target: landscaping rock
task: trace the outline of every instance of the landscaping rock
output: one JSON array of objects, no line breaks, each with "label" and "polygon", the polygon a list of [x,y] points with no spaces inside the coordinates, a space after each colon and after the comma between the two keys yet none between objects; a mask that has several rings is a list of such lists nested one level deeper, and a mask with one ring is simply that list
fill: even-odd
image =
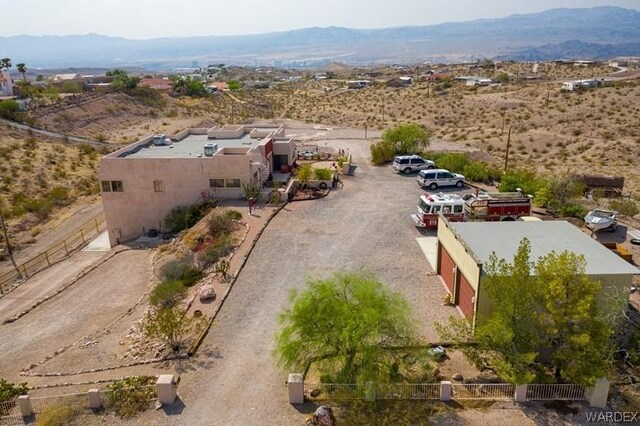
[{"label": "landscaping rock", "polygon": [[328,426],[332,426],[336,424],[335,418],[332,411],[331,407],[323,405],[317,408],[314,414],[307,419],[306,424],[309,425]]},{"label": "landscaping rock", "polygon": [[199,292],[199,300],[202,302],[206,301],[215,300],[216,296],[216,294],[214,290],[213,285],[209,284],[207,284],[202,287],[202,288]]}]

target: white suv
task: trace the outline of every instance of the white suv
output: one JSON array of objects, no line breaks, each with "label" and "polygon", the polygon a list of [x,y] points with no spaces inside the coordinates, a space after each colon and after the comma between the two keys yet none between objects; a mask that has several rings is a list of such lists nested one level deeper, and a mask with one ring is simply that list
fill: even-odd
[{"label": "white suv", "polygon": [[435,169],[431,170],[423,170],[418,174],[417,179],[419,186],[433,190],[437,189],[438,187],[449,186],[454,186],[460,188],[464,186],[465,177],[460,174],[452,173],[444,169]]},{"label": "white suv", "polygon": [[424,159],[417,155],[405,155],[403,156],[397,156],[395,157],[392,165],[393,169],[397,171],[405,174],[409,174],[414,171],[429,169],[434,169],[436,164],[432,161]]}]

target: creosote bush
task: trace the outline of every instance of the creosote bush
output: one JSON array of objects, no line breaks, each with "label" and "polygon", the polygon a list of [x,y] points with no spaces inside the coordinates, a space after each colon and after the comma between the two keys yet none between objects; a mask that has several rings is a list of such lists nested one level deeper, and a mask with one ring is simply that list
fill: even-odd
[{"label": "creosote bush", "polygon": [[330,180],[332,177],[332,172],[330,169],[324,168],[318,168],[314,169],[314,175],[315,179],[320,180]]},{"label": "creosote bush", "polygon": [[172,280],[170,281],[164,281],[158,284],[152,291],[150,295],[150,303],[154,306],[164,308],[173,306],[183,297],[186,292],[185,284],[179,280]]},{"label": "creosote bush", "polygon": [[107,386],[108,403],[109,409],[113,410],[115,414],[121,417],[132,417],[141,412],[150,408],[152,402],[155,397],[155,390],[152,386],[155,384],[156,378],[152,376],[137,376],[119,380],[116,380]]}]

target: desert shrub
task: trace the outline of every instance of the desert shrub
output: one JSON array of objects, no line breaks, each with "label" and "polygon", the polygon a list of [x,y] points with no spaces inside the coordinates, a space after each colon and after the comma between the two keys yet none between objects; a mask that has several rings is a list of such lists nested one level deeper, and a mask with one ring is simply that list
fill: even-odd
[{"label": "desert shrub", "polygon": [[[27,394],[28,390],[27,383],[16,384],[8,382],[3,379],[0,379],[0,402],[4,402],[12,400],[21,395]],[[2,412],[3,407],[7,408],[0,404],[0,415],[7,414]]]},{"label": "desert shrub", "polygon": [[75,416],[74,410],[71,406],[65,405],[53,405],[45,408],[42,412],[38,413],[36,420],[36,426],[66,426]]},{"label": "desert shrub", "polygon": [[534,195],[543,186],[544,182],[537,178],[536,174],[533,171],[521,169],[514,169],[510,170],[502,176],[498,187],[500,192],[511,192],[516,191],[517,188],[521,188],[524,193]]},{"label": "desert shrub", "polygon": [[233,209],[229,209],[224,212],[225,216],[226,216],[233,220],[238,220],[242,219],[242,213],[238,211]]},{"label": "desert shrub", "polygon": [[209,210],[214,207],[214,203],[210,199],[206,199],[189,206],[178,206],[172,209],[165,218],[165,226],[172,232],[176,233],[193,226],[208,213]]},{"label": "desert shrub", "polygon": [[78,93],[82,92],[82,88],[78,83],[70,81],[67,81],[62,84],[60,91],[63,93]]},{"label": "desert shrub", "polygon": [[149,408],[153,399],[155,399],[155,390],[153,386],[156,380],[154,376],[136,376],[124,379],[116,380],[107,386],[108,403],[109,407],[115,411],[116,415],[123,417],[132,417],[139,413]]},{"label": "desert shrub", "polygon": [[19,110],[19,106],[17,102],[12,100],[4,100],[0,102],[0,117],[8,119],[14,119]]},{"label": "desert shrub", "polygon": [[444,153],[435,158],[436,166],[439,168],[445,169],[455,173],[462,173],[465,167],[469,164],[469,160],[466,154],[460,153]]},{"label": "desert shrub", "polygon": [[381,142],[374,143],[370,146],[371,160],[374,165],[381,165],[386,163],[391,162],[396,154],[396,150],[395,146],[391,143],[383,141],[379,141]]},{"label": "desert shrub", "polygon": [[200,262],[206,267],[216,263],[219,259],[231,253],[236,243],[236,239],[232,236],[228,234],[222,234],[208,247],[205,250],[200,256]]},{"label": "desert shrub", "polygon": [[176,259],[178,260],[173,260],[166,263],[161,267],[161,276],[164,282],[181,281],[186,287],[190,287],[204,277],[204,272],[198,268],[194,266],[188,261],[184,259]]},{"label": "desert shrub", "polygon": [[28,199],[23,202],[22,205],[27,212],[33,213],[40,219],[45,219],[49,216],[53,209],[53,203],[49,200],[45,198],[37,199]]},{"label": "desert shrub", "polygon": [[184,284],[181,280],[172,280],[168,281],[162,281],[154,288],[150,294],[150,302],[153,306],[162,307],[170,307],[175,305],[184,295],[186,291],[186,288]]},{"label": "desert shrub", "polygon": [[609,208],[618,212],[623,215],[631,217],[637,215],[639,212],[638,205],[635,200],[631,199],[622,199],[618,200],[613,200],[609,201]]},{"label": "desert shrub", "polygon": [[477,182],[487,182],[489,179],[489,174],[487,166],[484,162],[475,161],[468,164],[463,168],[462,173],[466,179]]},{"label": "desert shrub", "polygon": [[233,223],[233,219],[227,215],[218,213],[218,214],[213,215],[209,218],[207,226],[210,235],[215,236],[222,234],[227,233],[231,230]]},{"label": "desert shrub", "polygon": [[308,164],[302,164],[298,169],[296,173],[296,176],[299,181],[304,184],[307,184],[309,180],[313,177],[313,171],[310,165]]},{"label": "desert shrub", "polygon": [[187,228],[187,224],[185,214],[187,209],[186,206],[178,206],[173,208],[165,218],[164,222],[166,227],[172,232],[176,233],[181,231]]},{"label": "desert shrub", "polygon": [[69,198],[69,189],[65,187],[58,186],[51,189],[47,194],[47,198],[57,205],[64,205]]},{"label": "desert shrub", "polygon": [[582,219],[587,213],[587,210],[582,206],[578,204],[572,203],[567,203],[567,204],[560,206],[559,210],[558,210],[561,215],[567,217],[574,217]]},{"label": "desert shrub", "polygon": [[330,169],[324,168],[316,168],[315,170],[314,168],[314,173],[315,179],[320,180],[331,180],[332,176],[332,172]]},{"label": "desert shrub", "polygon": [[129,91],[129,94],[139,100],[144,104],[149,107],[161,109],[165,107],[167,103],[165,98],[163,96],[158,90],[149,87],[139,86]]},{"label": "desert shrub", "polygon": [[188,315],[186,311],[176,307],[162,308],[153,313],[148,311],[145,317],[145,333],[149,337],[160,339],[170,346],[174,353],[180,353],[187,343],[190,337],[201,332],[206,324],[205,318]]}]

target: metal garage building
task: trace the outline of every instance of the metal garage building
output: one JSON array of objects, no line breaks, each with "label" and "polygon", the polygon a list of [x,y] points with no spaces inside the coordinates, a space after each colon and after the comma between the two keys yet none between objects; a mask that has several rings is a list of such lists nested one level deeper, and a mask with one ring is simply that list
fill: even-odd
[{"label": "metal garage building", "polygon": [[441,217],[438,222],[436,271],[441,277],[454,302],[466,318],[475,323],[476,314],[489,314],[491,310],[491,302],[482,287],[483,266],[494,251],[497,257],[511,262],[519,246],[521,240],[526,237],[531,242],[531,256],[532,262],[553,251],[558,253],[568,251],[584,256],[586,263],[586,274],[603,284],[603,293],[607,294],[613,290],[628,297],[634,275],[640,274],[640,270],[622,259],[567,221],[511,222],[450,222]]}]

